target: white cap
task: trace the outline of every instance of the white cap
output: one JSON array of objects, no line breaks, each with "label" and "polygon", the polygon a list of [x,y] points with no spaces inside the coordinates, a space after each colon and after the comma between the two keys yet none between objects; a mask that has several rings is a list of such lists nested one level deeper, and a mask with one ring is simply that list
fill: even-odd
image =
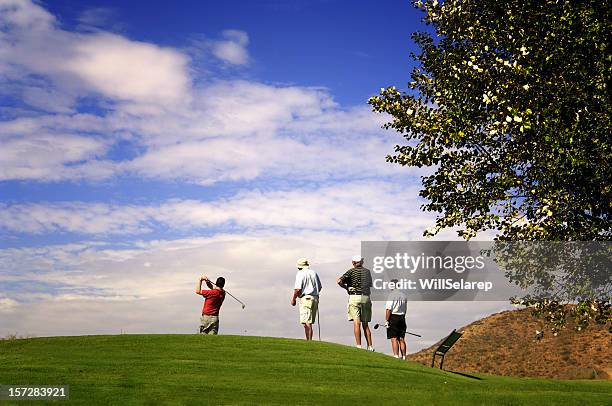
[{"label": "white cap", "polygon": [[361,262],[363,261],[363,257],[360,255],[354,255],[352,258],[352,262]]},{"label": "white cap", "polygon": [[309,263],[307,259],[305,258],[302,258],[298,259],[296,264],[298,268],[302,268],[310,266],[309,265]]}]

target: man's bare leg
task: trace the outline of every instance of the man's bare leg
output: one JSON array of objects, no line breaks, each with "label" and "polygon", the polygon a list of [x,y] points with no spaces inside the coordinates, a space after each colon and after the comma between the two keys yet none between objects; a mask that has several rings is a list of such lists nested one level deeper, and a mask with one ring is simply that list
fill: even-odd
[{"label": "man's bare leg", "polygon": [[371,331],[369,327],[368,322],[363,322],[362,325],[363,325],[364,335],[366,339],[368,347],[372,347],[372,342]]},{"label": "man's bare leg", "polygon": [[355,342],[357,346],[361,346],[361,334],[360,321],[358,320],[353,320],[354,322],[354,332]]},{"label": "man's bare leg", "polygon": [[399,356],[398,351],[399,347],[398,343],[397,338],[393,337],[391,339],[391,343],[393,355],[397,357]]},{"label": "man's bare leg", "polygon": [[306,340],[312,340],[313,329],[312,328],[312,324],[308,323],[305,323],[303,324],[305,332]]},{"label": "man's bare leg", "polygon": [[403,338],[398,339],[400,340],[399,344],[400,356],[403,358],[405,358],[407,354],[406,351],[406,346],[405,339]]}]

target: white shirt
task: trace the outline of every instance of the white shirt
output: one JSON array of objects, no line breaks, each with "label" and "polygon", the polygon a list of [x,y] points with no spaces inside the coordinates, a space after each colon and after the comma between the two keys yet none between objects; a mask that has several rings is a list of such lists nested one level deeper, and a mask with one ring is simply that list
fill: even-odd
[{"label": "white shirt", "polygon": [[297,272],[295,282],[294,289],[301,289],[301,295],[307,295],[318,296],[320,291],[322,287],[320,280],[316,272],[308,267],[305,267]]},{"label": "white shirt", "polygon": [[401,291],[397,290],[393,290],[390,294],[386,303],[385,309],[390,310],[392,314],[402,315],[406,315],[407,305],[407,300],[405,295]]}]

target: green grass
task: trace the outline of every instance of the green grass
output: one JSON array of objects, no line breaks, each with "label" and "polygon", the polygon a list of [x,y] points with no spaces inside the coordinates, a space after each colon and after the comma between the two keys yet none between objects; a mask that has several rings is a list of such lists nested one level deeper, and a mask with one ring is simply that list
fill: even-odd
[{"label": "green grass", "polygon": [[70,385],[70,403],[85,404],[284,404],[334,404],[377,405],[381,404],[426,405],[480,404],[485,405],[612,405],[612,383],[607,381],[562,381],[503,377],[480,375],[478,380],[408,362],[403,362],[384,355],[335,344],[259,337],[181,335],[120,335],[21,339],[0,341],[0,384],[39,385]]}]

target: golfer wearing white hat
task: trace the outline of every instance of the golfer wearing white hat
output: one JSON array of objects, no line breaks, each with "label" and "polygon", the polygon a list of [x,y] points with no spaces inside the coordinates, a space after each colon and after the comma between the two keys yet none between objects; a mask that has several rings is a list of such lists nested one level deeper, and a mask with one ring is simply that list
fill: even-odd
[{"label": "golfer wearing white hat", "polygon": [[313,325],[318,314],[319,294],[322,288],[322,285],[318,275],[314,270],[310,269],[308,259],[302,258],[297,261],[297,271],[291,303],[292,307],[296,305],[296,299],[300,297],[300,304],[299,308],[300,322],[303,324],[306,338],[306,340],[312,340],[313,334]]},{"label": "golfer wearing white hat", "polygon": [[372,308],[372,304],[370,298],[370,289],[372,285],[372,278],[369,270],[363,267],[363,259],[361,255],[356,255],[352,257],[352,268],[343,274],[337,281],[338,285],[347,290],[349,294],[348,309],[348,320],[353,322],[356,347],[361,348],[361,326],[367,343],[367,350],[373,351],[371,332],[368,324],[371,320]]}]

